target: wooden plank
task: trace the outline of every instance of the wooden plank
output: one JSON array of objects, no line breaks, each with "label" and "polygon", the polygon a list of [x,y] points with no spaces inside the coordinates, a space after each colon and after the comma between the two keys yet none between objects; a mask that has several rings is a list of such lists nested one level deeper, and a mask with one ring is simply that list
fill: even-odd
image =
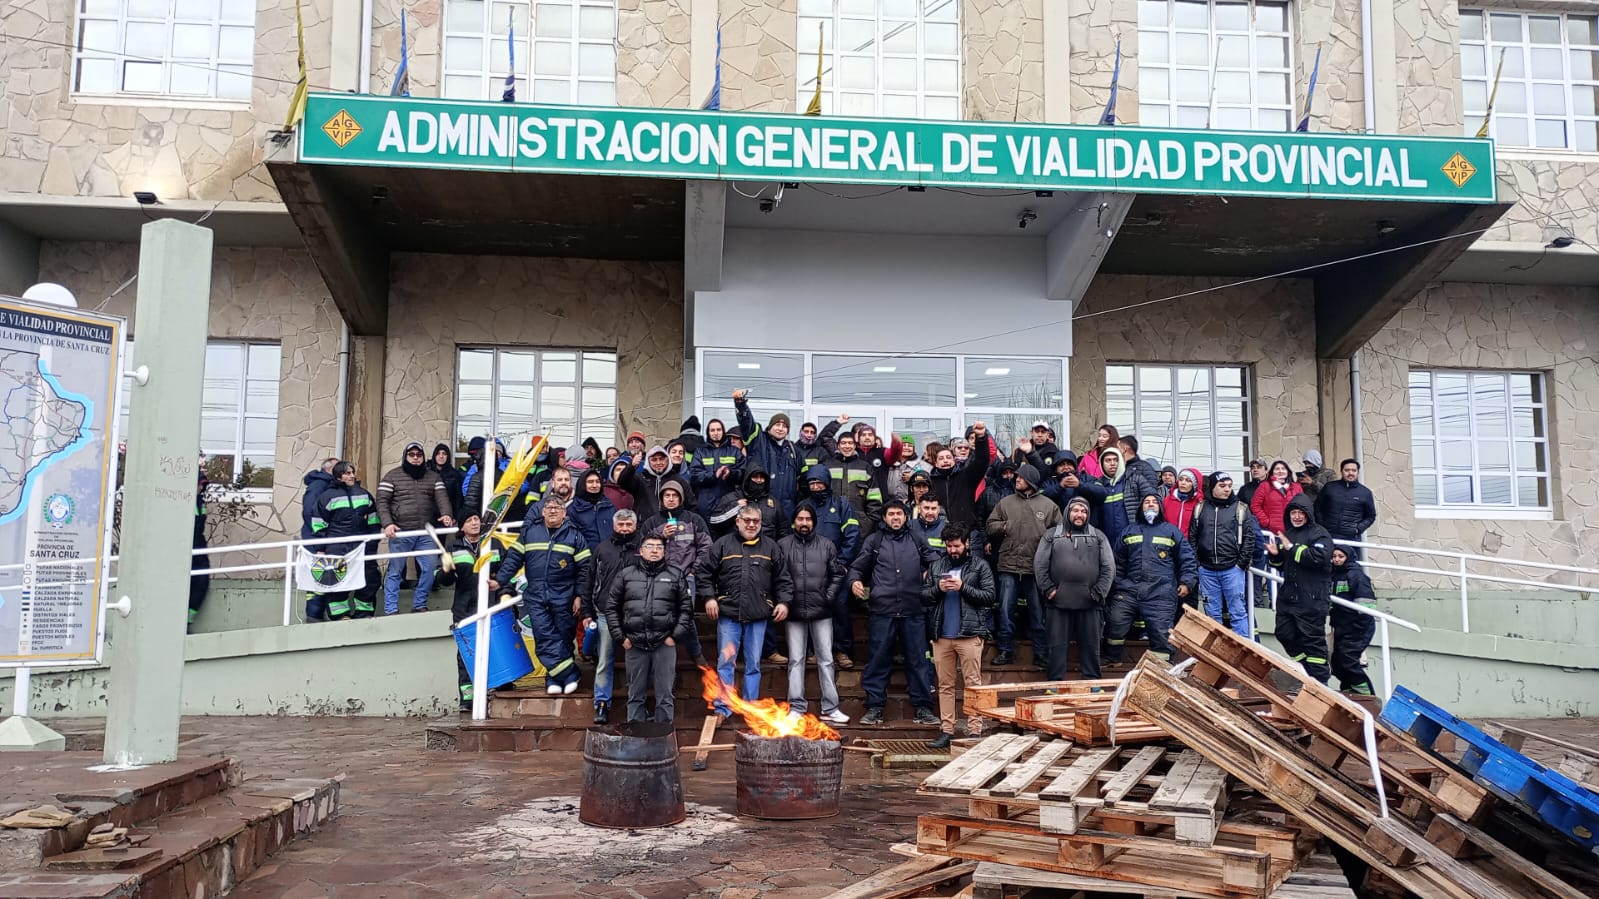
[{"label": "wooden plank", "polygon": [[1073,748],[1071,744],[1064,741],[1054,741],[1042,746],[1031,758],[1012,769],[1003,780],[988,790],[991,795],[1001,797],[1015,796],[1037,779],[1058,760]]},{"label": "wooden plank", "polygon": [[993,777],[1004,771],[1007,765],[1040,742],[1037,736],[1000,734],[986,739],[976,750],[968,752],[928,778],[924,784],[932,788],[968,791],[985,786]]},{"label": "wooden plank", "polygon": [[1197,753],[1190,749],[1182,751],[1166,775],[1161,786],[1150,800],[1149,805],[1151,809],[1173,810],[1179,808],[1178,801],[1200,768],[1203,760]]},{"label": "wooden plank", "polygon": [[1538,865],[1533,864],[1518,853],[1481,830],[1453,816],[1445,814],[1437,816],[1436,821],[1462,836],[1472,844],[1494,856],[1501,862],[1512,867],[1515,871],[1561,899],[1582,899],[1591,895],[1566,882]]},{"label": "wooden plank", "polygon": [[1143,747],[1129,760],[1101,790],[1101,796],[1108,806],[1120,802],[1148,774],[1151,769],[1165,757],[1166,751],[1164,747]]},{"label": "wooden plank", "polygon": [[698,747],[691,764],[691,770],[698,771],[706,770],[708,766],[709,747],[714,739],[716,729],[719,719],[716,714],[708,714],[702,726]]},{"label": "wooden plank", "polygon": [[1101,770],[1110,764],[1122,750],[1118,747],[1091,750],[1078,757],[1069,768],[1039,792],[1040,799],[1072,801],[1091,785],[1097,784],[1097,777]]},{"label": "wooden plank", "polygon": [[946,856],[932,855],[919,855],[892,867],[879,871],[863,880],[828,895],[827,899],[872,899],[881,895],[881,891],[891,889],[913,878],[956,865],[956,861]]},{"label": "wooden plank", "polygon": [[974,873],[978,863],[969,861],[959,862],[950,858],[938,856],[925,856],[947,863],[945,866],[889,884],[861,890],[866,881],[828,895],[825,899],[902,899],[920,894],[933,887]]},{"label": "wooden plank", "polygon": [[1227,775],[1211,762],[1202,762],[1189,785],[1171,808],[1181,810],[1214,811],[1225,797],[1227,786]]}]

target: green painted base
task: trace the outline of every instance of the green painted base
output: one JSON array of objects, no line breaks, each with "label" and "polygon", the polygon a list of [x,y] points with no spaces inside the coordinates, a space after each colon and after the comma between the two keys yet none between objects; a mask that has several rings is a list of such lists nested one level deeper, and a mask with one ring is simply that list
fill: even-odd
[{"label": "green painted base", "polygon": [[31,718],[22,716],[13,716],[0,722],[0,751],[65,751],[65,737]]}]

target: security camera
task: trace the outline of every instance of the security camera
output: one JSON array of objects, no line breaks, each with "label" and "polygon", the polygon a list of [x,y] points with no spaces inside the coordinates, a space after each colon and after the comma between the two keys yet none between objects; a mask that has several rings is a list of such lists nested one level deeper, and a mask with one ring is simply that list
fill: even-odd
[{"label": "security camera", "polygon": [[761,198],[758,202],[758,207],[761,213],[768,214],[772,213],[776,207],[776,201],[772,198]]},{"label": "security camera", "polygon": [[1025,229],[1029,224],[1037,219],[1037,213],[1030,209],[1023,209],[1018,216],[1018,228]]}]

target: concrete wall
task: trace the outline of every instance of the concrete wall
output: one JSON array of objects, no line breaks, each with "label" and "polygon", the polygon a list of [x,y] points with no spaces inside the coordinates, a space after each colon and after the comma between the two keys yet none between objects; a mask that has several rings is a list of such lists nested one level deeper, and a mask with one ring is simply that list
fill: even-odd
[{"label": "concrete wall", "polygon": [[618,406],[630,429],[637,427],[651,434],[676,434],[681,418],[683,319],[681,264],[544,258],[484,257],[396,254],[391,265],[391,324],[385,354],[383,425],[384,469],[397,465],[404,443],[414,439],[430,445],[449,436],[454,423],[456,348],[461,345],[512,345],[613,350],[618,353]]}]

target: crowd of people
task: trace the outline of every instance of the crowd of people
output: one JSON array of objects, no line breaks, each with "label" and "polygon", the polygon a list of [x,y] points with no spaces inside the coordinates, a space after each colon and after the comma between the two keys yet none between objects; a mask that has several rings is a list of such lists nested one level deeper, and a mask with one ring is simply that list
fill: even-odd
[{"label": "crowd of people", "polygon": [[[941,725],[935,745],[948,745],[956,729],[956,684],[977,685],[981,667],[1014,665],[1019,639],[1031,642],[1033,664],[1053,679],[1065,679],[1072,646],[1083,678],[1099,678],[1104,664],[1119,663],[1129,637],[1141,632],[1151,652],[1170,658],[1169,631],[1186,604],[1250,638],[1249,568],[1269,566],[1281,574],[1276,635],[1286,650],[1322,683],[1336,676],[1343,691],[1372,692],[1361,658],[1372,634],[1371,618],[1331,604],[1329,596],[1373,604],[1375,598],[1352,545],[1375,522],[1376,506],[1353,458],[1331,471],[1311,449],[1297,475],[1285,461],[1254,461],[1241,485],[1226,471],[1175,470],[1139,456],[1139,439],[1105,424],[1082,454],[1060,447],[1048,422],[1035,422],[1028,437],[1004,448],[980,420],[949,441],[917,447],[911,435],[887,436],[845,414],[819,427],[778,413],[759,424],[741,390],[733,394],[737,426],[690,417],[671,441],[650,445],[642,432],[629,433],[625,446],[602,449],[596,441],[545,452],[515,494],[503,520],[523,522],[513,542],[491,560],[491,591],[521,596],[518,619],[531,634],[551,695],[577,690],[580,656],[593,656],[595,722],[610,721],[614,659],[621,655],[627,674],[626,719],[671,721],[673,675],[680,650],[749,700],[757,699],[762,661],[787,665],[789,707],[804,714],[806,658],[814,655],[820,683],[820,717],[835,724],[850,721],[839,705],[835,671],[860,664],[867,708],[861,724],[882,723],[893,667],[903,664],[916,722]],[[381,476],[375,495],[363,488],[351,462],[331,460],[306,476],[304,537],[338,538],[320,551],[337,552],[382,537],[416,563],[412,610],[424,609],[435,580],[454,589],[457,622],[478,609],[474,565],[488,443],[476,437],[459,467],[449,445],[407,444],[401,464]],[[398,613],[407,559],[392,559],[382,574],[368,553],[365,588],[346,594],[311,594],[306,603],[308,621],[374,616],[380,583],[384,614]],[[441,560],[427,526],[459,529]],[[715,646],[701,646],[696,620],[714,621]],[[864,653],[854,647],[855,620],[867,621]],[[462,705],[471,702],[471,683],[459,665]],[[507,455],[500,444],[492,455],[503,473]]]}]

